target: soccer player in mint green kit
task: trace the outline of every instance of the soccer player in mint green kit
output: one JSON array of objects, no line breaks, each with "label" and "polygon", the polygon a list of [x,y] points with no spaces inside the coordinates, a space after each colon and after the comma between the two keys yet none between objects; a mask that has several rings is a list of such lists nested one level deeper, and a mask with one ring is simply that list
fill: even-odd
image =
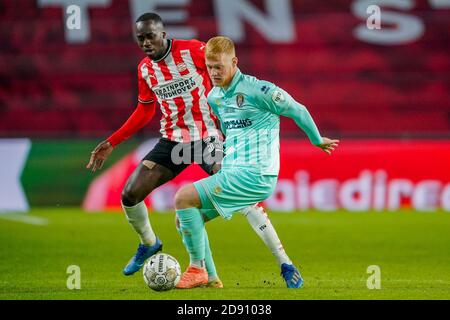
[{"label": "soccer player in mint green kit", "polygon": [[[294,100],[288,93],[271,83],[241,73],[237,66],[238,61],[232,40],[225,37],[214,37],[208,41],[205,50],[206,65],[214,87],[208,95],[208,101],[214,112],[219,117],[223,131],[226,137],[225,146],[225,154],[220,171],[212,176],[182,187],[175,196],[175,206],[184,242],[190,257],[190,265],[177,284],[177,288],[192,288],[207,285],[208,277],[205,267],[205,258],[204,223],[220,215],[229,221],[234,213],[250,205],[266,200],[274,192],[279,172],[279,139],[280,115],[292,118],[307,135],[311,143],[329,154],[338,146],[339,140],[329,139],[321,136],[312,118],[306,108]],[[294,264],[282,263],[281,272],[288,288],[300,288],[304,281]]]}]

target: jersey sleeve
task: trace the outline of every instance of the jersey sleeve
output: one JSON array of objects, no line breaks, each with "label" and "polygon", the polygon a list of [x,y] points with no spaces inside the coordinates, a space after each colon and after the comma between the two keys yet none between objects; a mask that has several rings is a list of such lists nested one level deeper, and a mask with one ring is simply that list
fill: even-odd
[{"label": "jersey sleeve", "polygon": [[138,69],[138,102],[144,104],[150,104],[155,102],[156,101],[156,97],[153,91],[152,91],[142,75],[142,72],[139,66]]},{"label": "jersey sleeve", "polygon": [[199,68],[203,70],[206,70],[205,56],[205,52],[204,52],[206,44],[204,42],[197,40],[191,40],[190,43],[190,51],[194,62],[197,68]]},{"label": "jersey sleeve", "polygon": [[111,145],[114,147],[130,137],[147,124],[151,120],[155,113],[155,103],[150,104],[146,104],[138,103],[136,109],[122,126],[115,132],[106,139],[111,143]]},{"label": "jersey sleeve", "polygon": [[266,81],[258,80],[256,85],[254,94],[256,101],[256,106],[262,109],[281,116],[285,116],[293,119],[296,123],[307,135],[312,144],[317,145],[322,144],[322,138],[318,129],[313,119],[305,106],[297,102],[289,93],[270,82]]}]

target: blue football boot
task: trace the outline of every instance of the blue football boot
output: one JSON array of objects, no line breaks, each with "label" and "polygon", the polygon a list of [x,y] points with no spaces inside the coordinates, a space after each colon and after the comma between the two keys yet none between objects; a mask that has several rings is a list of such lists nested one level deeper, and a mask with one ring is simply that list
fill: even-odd
[{"label": "blue football boot", "polygon": [[127,276],[133,274],[141,269],[147,259],[158,252],[162,250],[162,243],[158,237],[156,237],[156,243],[152,246],[147,246],[140,243],[136,253],[129,262],[123,270],[123,274]]},{"label": "blue football boot", "polygon": [[300,288],[303,284],[303,280],[298,269],[293,265],[291,264],[283,263],[281,266],[281,274],[286,282],[287,287],[290,288]]}]

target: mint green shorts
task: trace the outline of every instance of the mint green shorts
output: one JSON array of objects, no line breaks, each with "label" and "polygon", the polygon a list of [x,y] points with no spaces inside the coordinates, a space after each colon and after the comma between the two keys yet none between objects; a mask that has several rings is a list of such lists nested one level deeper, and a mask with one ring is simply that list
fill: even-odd
[{"label": "mint green shorts", "polygon": [[209,220],[215,217],[212,211],[220,214],[224,219],[231,219],[234,212],[241,210],[246,207],[265,200],[273,193],[276,185],[278,176],[268,175],[262,175],[247,169],[237,168],[218,171],[219,172],[211,176],[195,182],[194,185],[199,195],[202,205],[202,211],[208,213],[206,218]]}]

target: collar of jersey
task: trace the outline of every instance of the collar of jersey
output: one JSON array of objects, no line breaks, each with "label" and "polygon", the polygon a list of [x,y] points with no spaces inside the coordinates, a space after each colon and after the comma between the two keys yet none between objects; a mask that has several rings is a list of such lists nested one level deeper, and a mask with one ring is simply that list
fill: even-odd
[{"label": "collar of jersey", "polygon": [[221,88],[221,90],[224,94],[225,95],[230,92],[233,92],[237,84],[243,76],[239,68],[238,68],[230,84],[226,90],[223,88]]},{"label": "collar of jersey", "polygon": [[156,60],[154,60],[152,59],[153,62],[158,62],[163,60],[168,56],[171,51],[172,47],[172,39],[168,39],[168,48],[166,52],[160,59]]}]

